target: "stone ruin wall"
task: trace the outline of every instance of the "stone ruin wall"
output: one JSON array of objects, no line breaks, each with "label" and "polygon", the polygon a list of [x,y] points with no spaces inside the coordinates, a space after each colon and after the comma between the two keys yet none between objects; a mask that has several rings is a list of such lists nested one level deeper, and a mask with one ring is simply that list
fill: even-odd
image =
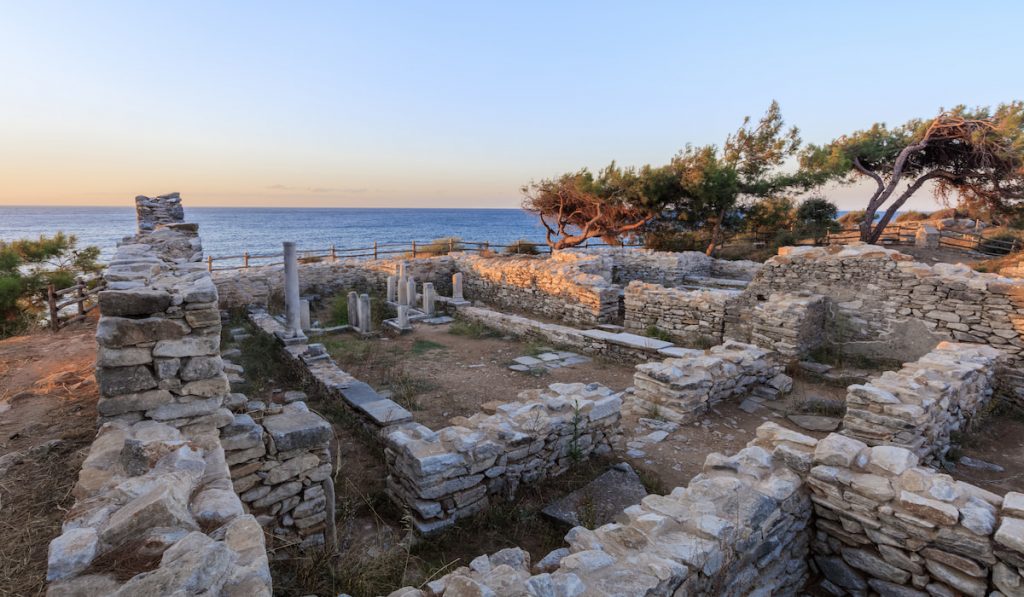
[{"label": "stone ruin wall", "polygon": [[1000,352],[986,345],[942,342],[938,347],[915,362],[904,364],[900,370],[886,372],[863,385],[857,384],[849,386],[846,400],[847,408],[843,423],[842,433],[871,445],[894,445],[908,449],[924,461],[932,465],[941,460],[950,447],[952,434],[966,430],[968,424],[977,412],[983,408],[993,394],[995,369]]},{"label": "stone ruin wall", "polygon": [[915,453],[896,446],[868,446],[860,441],[835,433],[819,441],[768,423],[759,428],[755,444],[764,446],[800,475],[810,493],[814,511],[811,560],[824,578],[825,588],[835,595],[863,595],[868,592],[913,597],[969,595],[1021,595],[1024,585],[1024,494],[1010,492],[1002,497],[921,465]]},{"label": "stone ruin wall", "polygon": [[531,565],[528,553],[513,548],[479,558],[420,589],[409,587],[393,592],[390,597],[425,597],[445,595],[519,594],[558,595],[605,594],[662,596],[679,595],[797,595],[815,574],[827,594],[856,596],[872,594],[906,597],[1022,595],[1024,584],[1024,493],[997,495],[923,466],[911,451],[895,446],[871,446],[834,432],[820,441],[770,422],[758,428],[755,439],[733,457],[710,453],[700,475],[668,495],[649,495],[624,511],[619,521],[590,530],[577,526],[566,535],[566,545]]},{"label": "stone ruin wall", "polygon": [[520,484],[529,484],[562,474],[578,461],[610,452],[620,433],[621,399],[605,386],[578,384],[553,384],[546,390],[530,390],[520,393],[517,401],[485,404],[483,413],[453,419],[450,426],[435,431],[414,422],[392,428],[385,436],[388,494],[400,505],[410,510],[414,527],[422,534],[429,534],[450,526],[458,520],[488,508],[490,499],[512,499]]},{"label": "stone ruin wall", "polygon": [[965,266],[945,264],[924,265],[896,251],[872,245],[851,245],[824,247],[787,247],[769,261],[736,302],[727,309],[726,337],[741,338],[750,333],[756,305],[778,292],[819,294],[825,297],[825,339],[841,343],[844,350],[870,356],[908,361],[923,356],[942,340],[986,344],[998,349],[1005,355],[997,374],[1001,391],[1019,401],[1024,400],[1024,280],[974,272]]},{"label": "stone ruin wall", "polygon": [[[425,282],[433,283],[437,292],[449,296],[452,288],[451,279],[454,269],[454,262],[449,256],[413,259],[392,259],[370,260],[344,259],[299,264],[300,293],[333,296],[345,291],[373,292],[381,295],[385,293],[387,276],[397,274],[400,262],[406,263],[408,275],[413,276],[419,285]],[[227,269],[213,272],[213,279],[219,290],[221,308],[238,308],[253,305],[266,307],[274,296],[283,301],[284,275],[282,266],[259,266],[249,268]]]},{"label": "stone ruin wall", "polygon": [[522,256],[486,257],[462,253],[455,257],[456,268],[464,274],[464,293],[467,299],[510,310],[530,313],[574,325],[593,325],[615,321],[618,317],[620,289],[611,283],[611,261],[604,257],[576,252],[562,251],[547,257]]},{"label": "stone ruin wall", "polygon": [[[140,235],[123,240],[105,273],[108,289],[101,292],[96,376],[101,395],[98,405],[101,426],[73,490],[77,502],[66,515],[62,534],[51,542],[48,565],[49,595],[126,595],[213,592],[224,595],[271,595],[271,582],[262,529],[234,492],[218,429],[232,422],[233,414],[222,406],[229,389],[219,354],[221,324],[216,289],[201,262],[202,251],[195,225],[185,223],[177,194],[154,199],[137,197]],[[112,572],[112,563],[125,560],[136,562],[147,570],[126,578]]]},{"label": "stone ruin wall", "polygon": [[810,576],[808,565],[812,508],[802,479],[768,449],[751,445],[730,458],[720,454],[708,455],[702,473],[668,495],[649,495],[623,512],[619,521],[591,530],[576,526],[566,536],[567,547],[556,550],[531,566],[529,554],[519,549],[506,549],[490,556],[483,556],[420,589],[408,588],[397,590],[390,597],[421,597],[441,595],[645,595],[649,596],[700,595],[740,596],[745,595],[783,596],[798,594]]},{"label": "stone ruin wall", "polygon": [[637,333],[644,333],[652,326],[680,343],[691,344],[702,342],[719,343],[723,341],[725,312],[727,304],[739,294],[737,290],[713,289],[687,290],[639,281],[631,281],[626,288],[624,300],[625,307],[624,328]]},{"label": "stone ruin wall", "polygon": [[703,415],[716,404],[726,399],[754,394],[764,399],[773,399],[791,389],[793,380],[784,374],[784,367],[776,362],[770,353],[756,346],[730,341],[707,350],[676,349],[677,355],[668,359],[637,365],[634,377],[634,387],[623,395],[624,411],[643,417],[662,418],[675,422],[688,423]]}]

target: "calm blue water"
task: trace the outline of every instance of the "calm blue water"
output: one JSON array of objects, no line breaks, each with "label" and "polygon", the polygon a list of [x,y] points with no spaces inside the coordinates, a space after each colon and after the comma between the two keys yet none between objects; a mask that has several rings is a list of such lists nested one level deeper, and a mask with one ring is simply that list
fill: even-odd
[{"label": "calm blue water", "polygon": [[[281,241],[294,240],[300,249],[325,249],[333,243],[339,248],[371,246],[374,241],[389,242],[427,241],[454,235],[465,240],[507,243],[523,238],[539,241],[543,240],[543,230],[535,217],[518,209],[376,209],[336,208],[326,209],[272,208],[190,208],[186,205],[186,220],[199,223],[206,254],[216,256],[281,252]],[[0,207],[0,240],[10,240],[64,231],[78,236],[79,246],[98,245],[108,257],[119,239],[135,232],[135,207]]]}]

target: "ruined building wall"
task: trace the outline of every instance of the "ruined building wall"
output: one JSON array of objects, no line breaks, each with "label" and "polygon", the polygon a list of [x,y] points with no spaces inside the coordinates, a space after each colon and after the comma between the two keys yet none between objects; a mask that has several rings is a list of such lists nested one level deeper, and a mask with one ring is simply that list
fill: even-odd
[{"label": "ruined building wall", "polygon": [[685,487],[676,488],[668,495],[650,495],[624,511],[623,522],[606,524],[594,530],[576,526],[565,537],[568,546],[554,552],[532,566],[528,554],[516,548],[481,557],[420,589],[406,588],[392,593],[392,597],[423,597],[427,595],[645,595],[650,596],[697,595],[741,596],[746,595],[781,596],[798,594],[809,577],[807,562],[811,506],[800,478],[780,460],[761,447],[751,445],[732,456],[709,454],[702,471]]},{"label": "ruined building wall", "polygon": [[643,333],[652,326],[667,334],[673,339],[685,344],[708,341],[719,344],[723,339],[726,304],[738,295],[738,291],[718,289],[685,290],[633,280],[626,288],[624,301],[625,307],[624,328],[637,333]]},{"label": "ruined building wall", "polygon": [[[51,542],[48,568],[49,594],[118,595],[161,594],[196,591],[199,577],[204,588],[226,595],[270,595],[270,579],[262,530],[234,493],[218,430],[234,418],[222,403],[229,390],[219,353],[221,323],[216,289],[201,263],[201,248],[194,224],[185,224],[177,194],[154,199],[138,197],[139,235],[122,242],[104,275],[109,288],[98,295],[101,314],[96,336],[98,345],[96,376],[101,395],[98,407],[101,425],[74,489],[76,504],[67,515],[62,534]],[[122,560],[137,562],[147,570],[125,581],[108,573],[110,563]]]},{"label": "ruined building wall", "polygon": [[[407,273],[415,278],[418,285],[427,282],[433,283],[438,293],[451,296],[451,277],[454,272],[453,260],[448,256],[427,258],[366,260],[343,259],[333,262],[299,263],[300,292],[331,296],[344,291],[354,290],[384,294],[387,276],[397,274],[399,262],[407,263]],[[234,308],[252,305],[267,306],[272,297],[283,298],[284,278],[282,265],[213,271],[213,278],[220,294],[221,306],[225,308]]]},{"label": "ruined building wall", "polygon": [[726,337],[742,338],[749,328],[757,304],[776,292],[808,292],[826,296],[826,333],[831,339],[842,343],[844,350],[873,356],[907,361],[921,357],[942,340],[988,344],[1001,350],[1007,357],[998,375],[1004,390],[1024,400],[1024,280],[977,273],[964,266],[946,264],[924,265],[896,251],[872,245],[851,245],[826,247],[787,247],[769,261],[727,312]]},{"label": "ruined building wall", "polygon": [[743,397],[755,393],[764,398],[773,399],[780,393],[789,392],[793,380],[783,373],[784,367],[771,358],[768,352],[756,346],[730,341],[707,350],[676,349],[677,356],[658,361],[637,365],[634,377],[634,387],[623,396],[624,412],[650,417],[660,417],[677,422],[690,422],[705,413],[718,402],[735,397]]},{"label": "ruined building wall", "polygon": [[909,449],[924,461],[931,463],[941,460],[950,446],[951,434],[965,430],[970,420],[987,402],[993,393],[995,368],[1000,352],[986,345],[942,342],[937,348],[915,362],[905,364],[900,370],[885,372],[865,385],[849,385],[842,433],[872,445],[895,445]]},{"label": "ruined building wall", "polygon": [[892,446],[869,446],[853,438],[833,433],[819,441],[768,423],[758,429],[756,443],[784,461],[806,481],[814,507],[814,537],[811,543],[812,559],[832,595],[862,595],[869,591],[883,595],[967,595],[981,597],[994,594],[1019,595],[1024,589],[1024,494],[1010,492],[1002,497],[920,465],[918,457],[908,449]]},{"label": "ruined building wall", "polygon": [[464,274],[464,292],[468,300],[480,301],[498,308],[528,312],[571,324],[588,325],[613,321],[618,317],[620,289],[612,284],[606,272],[608,261],[600,256],[562,251],[549,257],[509,256],[491,258],[468,254],[460,254],[455,257],[457,269]]},{"label": "ruined building wall", "polygon": [[435,431],[415,423],[394,428],[385,437],[389,495],[413,513],[413,523],[419,532],[426,534],[448,527],[457,520],[487,509],[491,498],[504,499],[514,496],[520,484],[528,484],[563,474],[576,462],[596,454],[608,454],[619,433],[621,399],[603,386],[578,384],[553,384],[546,390],[530,390],[520,393],[518,401],[490,405],[484,413],[453,419],[451,426]]}]

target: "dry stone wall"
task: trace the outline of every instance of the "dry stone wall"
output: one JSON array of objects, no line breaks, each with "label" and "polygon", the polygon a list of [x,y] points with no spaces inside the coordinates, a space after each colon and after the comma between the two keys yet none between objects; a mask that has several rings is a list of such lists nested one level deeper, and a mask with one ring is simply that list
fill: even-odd
[{"label": "dry stone wall", "polygon": [[[451,277],[454,272],[453,260],[446,256],[428,258],[365,260],[343,259],[333,262],[328,260],[312,263],[299,263],[300,293],[330,296],[346,290],[384,294],[387,276],[397,274],[399,263],[406,262],[408,275],[413,276],[419,284],[430,281],[441,294],[451,295]],[[282,266],[262,266],[214,271],[213,278],[218,289],[222,308],[238,308],[252,305],[266,307],[273,297],[283,297],[284,277]]]},{"label": "dry stone wall", "polygon": [[564,473],[575,462],[595,454],[609,453],[620,432],[621,398],[602,385],[553,384],[546,390],[530,390],[520,393],[518,401],[486,404],[483,413],[453,419],[451,426],[435,431],[414,422],[391,429],[385,436],[389,494],[401,505],[410,509],[415,527],[420,533],[428,534],[447,527],[459,519],[477,513],[488,507],[490,498],[512,498],[521,483],[529,484]]},{"label": "dry stone wall", "polygon": [[464,291],[467,299],[510,310],[527,312],[570,324],[589,325],[614,321],[618,318],[621,289],[610,282],[610,262],[602,256],[562,251],[548,257],[518,256],[486,257],[462,253],[455,257],[456,267],[464,276]]},{"label": "dry stone wall", "polygon": [[[101,395],[98,407],[102,426],[84,464],[74,491],[76,503],[66,516],[62,534],[51,542],[48,565],[49,595],[119,595],[168,594],[271,595],[271,584],[262,530],[234,492],[218,430],[232,421],[232,413],[222,406],[229,389],[219,352],[221,324],[216,289],[201,263],[202,251],[195,225],[185,223],[177,194],[158,198],[138,197],[139,235],[123,240],[104,275],[108,289],[100,293],[96,376]],[[135,561],[143,571],[126,579],[122,571],[113,574],[113,562]]]},{"label": "dry stone wall", "polygon": [[637,365],[634,377],[634,387],[623,396],[625,412],[649,417],[655,415],[677,422],[688,422],[694,420],[722,400],[753,394],[765,399],[772,399],[792,388],[792,379],[783,373],[784,367],[773,360],[768,352],[756,346],[730,341],[707,350],[675,349],[676,356],[661,361]]},{"label": "dry stone wall", "polygon": [[805,358],[815,349],[825,343],[825,332],[826,298],[821,295],[804,292],[773,293],[764,301],[758,301],[754,306],[749,318],[749,337],[737,338],[771,350],[784,360],[797,360]]},{"label": "dry stone wall", "polygon": [[951,434],[965,430],[970,420],[987,402],[993,394],[995,368],[1000,352],[986,345],[943,342],[934,350],[915,362],[905,364],[899,371],[886,372],[866,384],[849,386],[842,433],[871,445],[893,445],[906,448],[930,464],[941,459],[950,447]]},{"label": "dry stone wall", "polygon": [[685,344],[707,341],[719,344],[723,339],[726,305],[738,295],[739,291],[720,289],[703,289],[693,290],[670,288],[657,284],[633,281],[626,288],[624,325],[626,329],[642,333],[652,326],[665,333],[675,340]]},{"label": "dry stone wall", "polygon": [[1024,280],[974,272],[965,266],[945,264],[924,265],[896,251],[872,245],[850,245],[823,247],[788,247],[781,249],[779,255],[769,260],[736,302],[727,310],[726,337],[747,338],[756,304],[779,292],[807,292],[826,296],[826,333],[830,340],[841,342],[845,351],[907,361],[921,357],[942,340],[987,344],[999,349],[1006,355],[998,375],[1002,390],[1024,401]]},{"label": "dry stone wall", "polygon": [[814,504],[814,537],[811,544],[814,565],[824,577],[823,588],[834,595],[957,596],[1020,595],[1024,590],[1024,494],[1010,493],[1002,497],[923,466],[912,451],[897,446],[868,446],[858,440],[834,433],[819,441],[769,423],[758,429],[756,442],[803,476]]},{"label": "dry stone wall", "polygon": [[479,558],[420,589],[407,588],[394,592],[390,597],[409,597],[479,595],[618,595],[641,596],[707,595],[734,597],[750,595],[779,596],[798,594],[809,576],[807,561],[811,506],[800,478],[770,452],[758,446],[750,446],[731,457],[709,454],[702,471],[684,488],[677,488],[668,495],[650,495],[624,511],[621,521],[590,530],[577,526],[566,535],[567,547],[555,551],[531,566],[528,552],[512,548]]}]

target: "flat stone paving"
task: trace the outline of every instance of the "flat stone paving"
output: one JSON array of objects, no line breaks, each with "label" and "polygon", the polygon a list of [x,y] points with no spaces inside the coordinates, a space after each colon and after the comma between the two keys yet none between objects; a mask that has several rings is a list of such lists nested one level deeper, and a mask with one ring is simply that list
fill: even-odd
[{"label": "flat stone paving", "polygon": [[515,364],[509,366],[510,370],[521,372],[529,372],[541,369],[555,369],[590,362],[590,358],[576,353],[565,351],[547,351],[534,356],[521,356],[514,359]]}]

